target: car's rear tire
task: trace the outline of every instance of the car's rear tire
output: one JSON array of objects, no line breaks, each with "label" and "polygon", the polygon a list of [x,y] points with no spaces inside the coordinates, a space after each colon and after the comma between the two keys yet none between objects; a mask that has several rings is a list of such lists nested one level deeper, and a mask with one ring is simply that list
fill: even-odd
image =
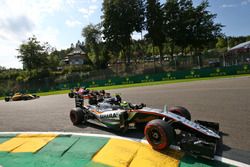
[{"label": "car's rear tire", "polygon": [[189,120],[191,120],[191,115],[189,111],[185,108],[180,106],[174,106],[176,107],[171,107],[169,110],[169,112],[171,112],[175,114],[183,117]]},{"label": "car's rear tire", "polygon": [[69,94],[68,92],[68,96],[71,98],[75,97],[74,96],[74,93],[70,92]]},{"label": "car's rear tire", "polygon": [[24,101],[29,100],[33,99],[33,97],[31,96],[23,96],[23,99],[21,100],[26,100]]},{"label": "car's rear tire", "polygon": [[147,123],[146,128],[145,126],[144,133],[145,135],[147,140],[152,147],[157,150],[162,150],[168,147],[174,142],[174,136],[175,138],[174,130],[172,126],[166,122],[160,119],[156,119]]},{"label": "car's rear tire", "polygon": [[81,108],[73,108],[72,110],[71,108],[70,114],[70,118],[73,124],[74,125],[78,125],[82,123],[86,123],[86,115]]}]

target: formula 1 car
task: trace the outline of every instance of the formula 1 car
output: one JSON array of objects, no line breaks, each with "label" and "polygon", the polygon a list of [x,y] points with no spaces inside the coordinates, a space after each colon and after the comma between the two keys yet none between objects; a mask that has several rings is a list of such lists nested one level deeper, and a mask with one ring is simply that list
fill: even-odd
[{"label": "formula 1 car", "polygon": [[77,88],[71,89],[71,90],[68,94],[68,95],[70,98],[74,98],[75,96],[75,95],[79,94],[83,95],[84,94],[88,94],[89,93],[87,89],[86,91],[86,88],[81,88],[75,87]]},{"label": "formula 1 car", "polygon": [[90,99],[90,103],[91,105],[91,101],[96,100],[100,101],[98,100],[100,99],[110,97],[110,93],[105,92],[105,90],[95,91],[97,90],[91,90],[84,88],[75,88],[70,90],[72,91],[67,95],[71,98],[77,97],[77,96],[82,98],[85,99]]},{"label": "formula 1 car", "polygon": [[144,125],[144,133],[149,144],[156,150],[162,150],[174,144],[178,148],[193,155],[202,157],[213,158],[217,145],[220,140],[219,129],[219,124],[217,123],[197,120],[193,122],[191,120],[191,116],[188,110],[183,107],[172,107],[168,109],[165,105],[164,110],[160,109],[150,108],[143,104],[138,105],[125,102],[122,102],[119,96],[107,98],[94,102],[92,100],[91,105],[84,105],[84,99],[77,96],[75,98],[75,108],[71,109],[70,114],[70,118],[73,124],[76,125],[88,122],[119,131],[125,132],[129,129],[134,129]]},{"label": "formula 1 car", "polygon": [[7,102],[12,101],[27,100],[29,100],[38,98],[40,97],[34,94],[28,94],[16,93],[12,96],[9,96],[5,97],[5,101]]}]

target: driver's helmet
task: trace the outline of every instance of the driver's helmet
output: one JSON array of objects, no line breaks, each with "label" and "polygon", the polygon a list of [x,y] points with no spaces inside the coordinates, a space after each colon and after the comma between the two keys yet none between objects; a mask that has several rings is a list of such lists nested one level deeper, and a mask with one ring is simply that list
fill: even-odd
[{"label": "driver's helmet", "polygon": [[124,108],[128,108],[129,106],[128,102],[124,101],[120,103],[120,106]]},{"label": "driver's helmet", "polygon": [[103,95],[105,95],[105,90],[100,90],[100,94]]},{"label": "driver's helmet", "polygon": [[118,94],[115,95],[116,101],[117,103],[121,103],[122,101],[121,96]]},{"label": "driver's helmet", "polygon": [[84,88],[79,88],[78,91],[78,93],[83,93],[84,92]]}]

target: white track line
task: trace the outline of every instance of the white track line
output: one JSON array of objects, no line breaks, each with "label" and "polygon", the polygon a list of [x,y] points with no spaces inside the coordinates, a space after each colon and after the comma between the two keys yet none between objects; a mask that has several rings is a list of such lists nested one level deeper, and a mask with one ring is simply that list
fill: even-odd
[{"label": "white track line", "polygon": [[234,166],[241,167],[250,167],[250,165],[237,161],[222,157],[218,156],[213,157],[215,158],[215,160],[229,164],[236,165]]},{"label": "white track line", "polygon": [[[51,132],[47,131],[49,132],[0,132],[0,135],[17,134],[23,133],[28,134],[46,134],[50,133],[60,135],[71,135],[84,136],[101,137],[110,138],[123,139],[128,140],[135,141],[148,144],[147,140],[134,138],[127,137],[123,137],[111,135],[97,134],[88,133],[84,133],[66,132],[59,132],[55,131]],[[214,156],[215,160],[225,163],[237,166],[238,167],[250,167],[250,165],[248,164],[237,161],[222,157],[218,156]],[[176,147],[171,147],[171,148],[176,150]]]}]

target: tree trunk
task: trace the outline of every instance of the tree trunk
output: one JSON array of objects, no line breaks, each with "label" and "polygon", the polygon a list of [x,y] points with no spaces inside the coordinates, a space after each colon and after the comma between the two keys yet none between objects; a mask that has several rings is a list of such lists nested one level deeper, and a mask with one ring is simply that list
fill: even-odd
[{"label": "tree trunk", "polygon": [[96,61],[95,64],[98,70],[99,68],[100,70],[100,64],[99,53],[99,49],[97,45],[94,49]]},{"label": "tree trunk", "polygon": [[131,62],[130,57],[131,59],[130,54],[130,45],[129,47],[128,45],[126,54],[127,56],[127,64],[130,65],[130,60]]},{"label": "tree trunk", "polygon": [[171,49],[170,53],[171,57],[171,62],[173,59],[173,57],[175,45],[172,43],[171,45]]},{"label": "tree trunk", "polygon": [[152,52],[154,66],[154,71],[156,74],[156,67],[155,60],[154,49],[154,45],[153,47],[153,54]]},{"label": "tree trunk", "polygon": [[159,46],[158,46],[160,54],[160,64],[163,65],[163,53],[162,55],[163,46],[161,45]]},{"label": "tree trunk", "polygon": [[192,62],[193,66],[197,65],[197,61],[198,62],[196,58],[197,56],[197,48],[195,46],[194,50],[194,54],[192,56]]}]

